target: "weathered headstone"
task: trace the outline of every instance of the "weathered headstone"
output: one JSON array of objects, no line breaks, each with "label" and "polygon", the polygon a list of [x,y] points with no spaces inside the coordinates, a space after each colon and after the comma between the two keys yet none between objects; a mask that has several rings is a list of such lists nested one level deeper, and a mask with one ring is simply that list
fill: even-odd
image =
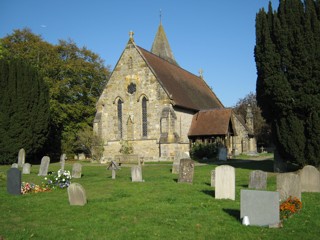
[{"label": "weathered headstone", "polygon": [[72,178],[81,178],[82,172],[82,165],[79,163],[74,163],[72,169]]},{"label": "weathered headstone", "polygon": [[63,170],[64,170],[65,164],[66,154],[62,154],[60,157],[60,169]]},{"label": "weathered headstone", "polygon": [[280,201],[283,201],[290,197],[296,197],[301,200],[301,189],[300,178],[298,174],[292,173],[281,173],[277,175],[277,190],[279,193],[280,197]]},{"label": "weathered headstone", "polygon": [[224,147],[220,147],[219,150],[218,155],[218,159],[221,161],[226,161],[227,159],[227,149]]},{"label": "weathered headstone", "polygon": [[255,170],[250,173],[249,182],[249,188],[254,189],[259,189],[263,190],[267,188],[267,172],[266,172],[259,170]]},{"label": "weathered headstone", "polygon": [[242,219],[247,215],[250,225],[261,226],[275,226],[280,223],[279,202],[279,192],[268,191],[246,190],[241,190],[240,197],[240,218]]},{"label": "weathered headstone", "polygon": [[211,187],[215,187],[215,170],[212,170],[211,173]]},{"label": "weathered headstone", "polygon": [[40,164],[39,172],[38,176],[47,176],[47,174],[50,162],[50,158],[48,156],[44,156],[41,161],[41,166]]},{"label": "weathered headstone", "polygon": [[301,185],[301,191],[304,192],[320,192],[320,173],[318,169],[313,166],[309,165],[307,165],[299,172]]},{"label": "weathered headstone", "polygon": [[24,149],[22,147],[19,151],[18,156],[18,166],[21,167],[22,167],[25,162],[25,156],[26,154]]},{"label": "weathered headstone", "polygon": [[234,167],[227,165],[222,165],[215,168],[215,198],[218,199],[228,199],[235,200],[235,171]]},{"label": "weathered headstone", "polygon": [[21,193],[21,171],[17,168],[10,168],[7,172],[7,191],[9,194],[16,195],[20,195]]},{"label": "weathered headstone", "polygon": [[190,159],[181,159],[180,162],[179,177],[178,182],[191,183],[193,182],[193,178],[195,165],[194,161]]},{"label": "weathered headstone", "polygon": [[87,199],[85,189],[78,183],[71,183],[68,188],[67,190],[68,192],[68,196],[70,205],[75,205],[82,206],[86,204],[87,203]]},{"label": "weathered headstone", "polygon": [[137,165],[138,166],[132,166],[131,169],[131,176],[132,182],[143,182],[142,175],[142,170],[141,166]]},{"label": "weathered headstone", "polygon": [[112,161],[111,162],[107,168],[107,169],[112,171],[112,179],[116,179],[116,171],[119,170],[119,167],[117,163],[118,162]]},{"label": "weathered headstone", "polygon": [[22,174],[30,174],[31,166],[31,164],[29,163],[24,163],[23,165]]},{"label": "weathered headstone", "polygon": [[18,168],[19,167],[17,163],[13,163],[11,166],[11,168]]}]

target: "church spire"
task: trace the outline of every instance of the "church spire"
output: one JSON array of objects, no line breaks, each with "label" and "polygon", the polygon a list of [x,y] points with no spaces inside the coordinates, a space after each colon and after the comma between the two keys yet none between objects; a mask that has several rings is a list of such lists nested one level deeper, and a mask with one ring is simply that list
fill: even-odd
[{"label": "church spire", "polygon": [[162,19],[161,10],[160,12],[160,22],[157,33],[156,34],[151,50],[152,53],[168,61],[173,64],[178,65],[178,64],[175,60],[168,41],[163,27],[162,24]]}]

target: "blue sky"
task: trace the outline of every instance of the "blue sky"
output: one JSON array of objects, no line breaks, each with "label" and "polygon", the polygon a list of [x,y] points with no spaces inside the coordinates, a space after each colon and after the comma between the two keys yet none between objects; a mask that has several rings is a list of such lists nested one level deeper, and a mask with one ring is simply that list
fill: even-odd
[{"label": "blue sky", "polygon": [[[59,39],[65,40],[72,39],[80,47],[84,46],[96,53],[113,69],[121,54],[129,38],[129,30],[135,31],[134,38],[137,45],[150,51],[160,20],[160,8],[162,13],[162,23],[175,58],[181,67],[194,74],[199,75],[199,69],[203,69],[203,77],[226,107],[233,107],[240,98],[244,98],[249,92],[255,92],[256,78],[256,69],[253,50],[255,43],[255,17],[260,8],[267,8],[269,0],[231,0],[227,1],[207,0],[0,0],[0,39],[12,33],[14,29],[30,28],[34,34],[41,35],[44,40],[56,45]],[[271,0],[274,9],[278,7],[279,0]]]}]

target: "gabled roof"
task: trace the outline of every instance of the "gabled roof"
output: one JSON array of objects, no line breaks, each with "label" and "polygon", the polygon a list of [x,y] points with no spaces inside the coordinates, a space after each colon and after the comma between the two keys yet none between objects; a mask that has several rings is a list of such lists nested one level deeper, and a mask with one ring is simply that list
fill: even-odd
[{"label": "gabled roof", "polygon": [[197,136],[220,135],[227,135],[229,130],[229,126],[232,125],[232,109],[228,109],[224,108],[225,109],[214,109],[202,111],[200,111],[194,115],[192,121],[191,126],[189,130],[188,136]]},{"label": "gabled roof", "polygon": [[154,73],[157,79],[167,92],[173,103],[176,106],[193,110],[209,109],[214,108],[223,108],[224,106],[202,78],[197,76],[166,60],[142,48],[137,46],[137,48],[140,52],[142,56],[145,60],[147,64]]}]

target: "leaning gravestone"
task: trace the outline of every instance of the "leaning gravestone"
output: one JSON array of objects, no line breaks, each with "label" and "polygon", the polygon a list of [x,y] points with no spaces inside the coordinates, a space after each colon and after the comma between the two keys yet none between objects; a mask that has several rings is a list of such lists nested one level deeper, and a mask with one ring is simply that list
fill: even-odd
[{"label": "leaning gravestone", "polygon": [[268,191],[246,190],[241,190],[240,197],[240,218],[243,219],[246,215],[249,220],[249,225],[262,226],[275,226],[279,225],[280,221],[279,204],[279,193],[277,192]]},{"label": "leaning gravestone", "polygon": [[70,205],[75,205],[82,206],[86,204],[87,203],[87,199],[85,189],[78,183],[71,183],[68,188],[67,190],[68,192],[68,196]]},{"label": "leaning gravestone", "polygon": [[195,165],[194,161],[190,159],[181,159],[180,162],[179,177],[178,182],[191,183],[193,182],[193,178]]},{"label": "leaning gravestone", "polygon": [[25,151],[22,147],[19,151],[18,156],[18,163],[19,167],[22,167],[25,162],[25,154],[26,156]]},{"label": "leaning gravestone", "polygon": [[73,164],[72,173],[72,178],[81,178],[82,172],[82,165],[79,163],[75,163]]},{"label": "leaning gravestone", "polygon": [[64,170],[65,164],[65,162],[66,154],[62,154],[60,157],[60,169],[63,170]]},{"label": "leaning gravestone", "polygon": [[295,197],[301,200],[301,189],[300,178],[298,174],[292,173],[281,173],[277,175],[277,190],[279,193],[280,201],[283,201],[290,197]]},{"label": "leaning gravestone", "polygon": [[234,167],[227,165],[222,165],[215,168],[215,198],[218,199],[228,199],[235,200],[235,171]]},{"label": "leaning gravestone", "polygon": [[23,167],[22,174],[30,174],[31,166],[31,164],[30,163],[27,163],[23,164]]},{"label": "leaning gravestone", "polygon": [[38,176],[47,176],[47,174],[50,162],[50,158],[48,156],[44,156],[41,161],[41,166],[40,164],[39,172]]},{"label": "leaning gravestone", "polygon": [[142,170],[141,166],[132,166],[131,169],[131,176],[132,182],[143,182],[142,175]]},{"label": "leaning gravestone", "polygon": [[17,168],[10,168],[7,172],[7,191],[9,194],[16,195],[20,195],[21,193],[21,171]]},{"label": "leaning gravestone", "polygon": [[215,187],[215,170],[212,170],[211,173],[211,187]]},{"label": "leaning gravestone", "polygon": [[313,166],[309,165],[307,165],[299,172],[301,185],[301,191],[304,192],[320,192],[320,173],[318,169]]},{"label": "leaning gravestone", "polygon": [[263,190],[267,188],[267,172],[266,172],[259,170],[255,170],[250,173],[249,181],[249,185],[248,187],[252,189],[261,189]]}]

